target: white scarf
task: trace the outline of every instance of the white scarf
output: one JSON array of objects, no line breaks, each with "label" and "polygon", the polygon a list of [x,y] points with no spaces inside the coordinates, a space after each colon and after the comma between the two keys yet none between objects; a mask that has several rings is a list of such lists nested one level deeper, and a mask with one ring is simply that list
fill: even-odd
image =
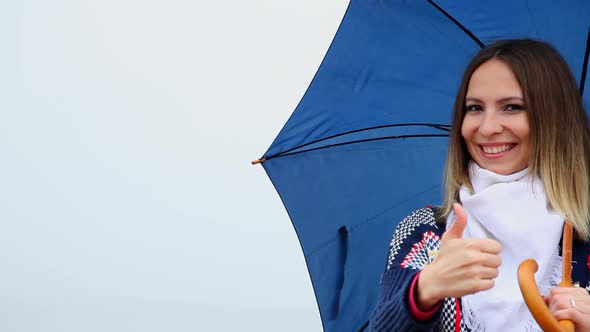
[{"label": "white scarf", "polygon": [[[474,191],[472,195],[464,185],[460,190],[460,200],[469,217],[463,238],[488,238],[498,240],[502,245],[502,264],[499,269],[499,275],[495,280],[495,286],[489,290],[462,297],[462,312],[465,323],[473,331],[541,331],[525,304],[518,285],[517,274],[518,265],[525,259],[534,258],[539,265],[539,271],[535,274],[538,286],[542,294],[547,294],[550,288],[557,285],[561,278],[561,259],[558,254],[558,247],[564,221],[562,217],[549,207],[543,185],[540,178],[529,176],[527,169],[508,175],[500,175],[484,169],[471,161],[470,168],[470,177]],[[447,220],[447,230],[454,218],[453,212]]]}]

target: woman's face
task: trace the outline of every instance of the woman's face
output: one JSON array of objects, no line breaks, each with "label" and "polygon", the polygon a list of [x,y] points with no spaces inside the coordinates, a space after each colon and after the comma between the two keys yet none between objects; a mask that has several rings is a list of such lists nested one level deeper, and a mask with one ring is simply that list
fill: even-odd
[{"label": "woman's face", "polygon": [[509,66],[498,60],[489,60],[481,65],[473,74],[469,82],[465,103],[466,109],[461,128],[461,133],[471,157],[480,167],[496,173],[505,175],[514,173],[527,167],[531,151],[530,129],[521,89]]}]

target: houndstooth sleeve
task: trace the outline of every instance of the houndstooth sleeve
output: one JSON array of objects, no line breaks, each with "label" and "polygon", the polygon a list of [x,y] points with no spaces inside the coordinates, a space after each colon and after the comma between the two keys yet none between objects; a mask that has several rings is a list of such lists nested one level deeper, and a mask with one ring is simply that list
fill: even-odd
[{"label": "houndstooth sleeve", "polygon": [[432,321],[424,322],[416,320],[411,314],[408,307],[408,291],[411,280],[422,268],[436,257],[440,243],[439,239],[444,229],[436,223],[433,208],[423,208],[414,212],[402,220],[398,225],[390,244],[389,253],[385,271],[381,279],[381,288],[378,303],[370,318],[370,331],[430,331],[434,329],[440,314],[434,316]]}]

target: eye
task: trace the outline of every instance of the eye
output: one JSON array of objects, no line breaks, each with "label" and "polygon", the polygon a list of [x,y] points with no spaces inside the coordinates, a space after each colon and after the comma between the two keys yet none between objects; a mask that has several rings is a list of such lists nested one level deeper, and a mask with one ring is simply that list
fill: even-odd
[{"label": "eye", "polygon": [[474,104],[470,105],[466,105],[465,107],[465,111],[468,112],[479,112],[483,110],[483,109],[480,105]]},{"label": "eye", "polygon": [[509,104],[505,106],[504,106],[503,110],[509,112],[516,112],[524,110],[524,106],[523,105],[515,104]]}]

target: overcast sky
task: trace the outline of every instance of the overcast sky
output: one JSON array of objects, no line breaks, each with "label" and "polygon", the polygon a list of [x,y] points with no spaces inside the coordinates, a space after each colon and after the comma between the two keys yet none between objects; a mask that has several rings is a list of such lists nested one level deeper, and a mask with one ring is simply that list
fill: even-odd
[{"label": "overcast sky", "polygon": [[330,44],[348,4],[345,0],[260,1],[116,0],[19,0],[0,3],[0,116],[0,331],[317,331],[321,331],[319,314],[297,237],[278,196],[261,167],[249,164],[264,153],[303,95]]}]

